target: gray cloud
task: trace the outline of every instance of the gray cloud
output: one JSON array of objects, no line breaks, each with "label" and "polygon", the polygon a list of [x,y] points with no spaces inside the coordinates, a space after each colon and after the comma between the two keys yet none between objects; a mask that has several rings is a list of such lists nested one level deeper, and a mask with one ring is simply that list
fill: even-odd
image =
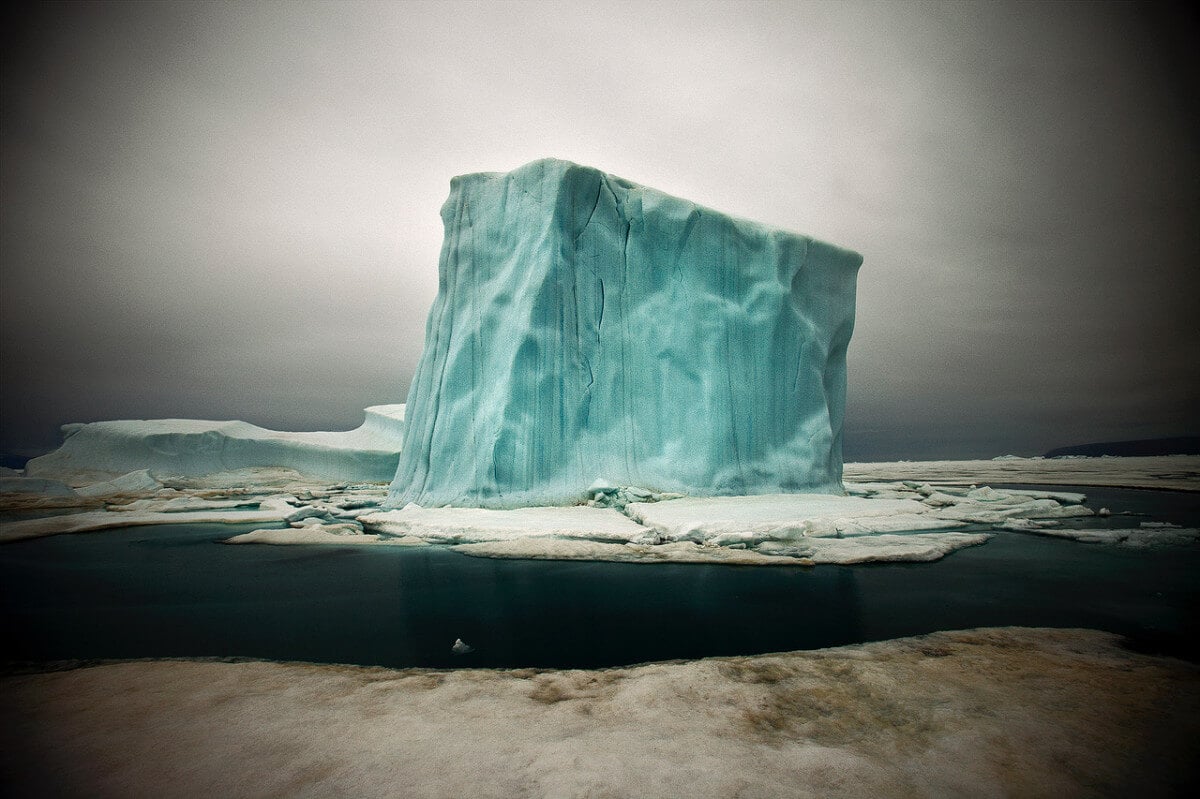
[{"label": "gray cloud", "polygon": [[38,6],[13,22],[3,70],[0,169],[0,450],[50,447],[61,422],[123,417],[239,418],[281,428],[351,427],[365,404],[402,400],[421,348],[425,315],[435,291],[441,203],[454,173],[508,169],[547,155],[577,160],[725,211],[808,233],[863,251],[858,327],[852,349],[847,455],[864,458],[1036,453],[1061,443],[1194,432],[1200,340],[1193,310],[1199,254],[1194,59],[1186,48],[1195,17],[1116,4],[614,4],[582,10],[571,4],[104,4]]}]

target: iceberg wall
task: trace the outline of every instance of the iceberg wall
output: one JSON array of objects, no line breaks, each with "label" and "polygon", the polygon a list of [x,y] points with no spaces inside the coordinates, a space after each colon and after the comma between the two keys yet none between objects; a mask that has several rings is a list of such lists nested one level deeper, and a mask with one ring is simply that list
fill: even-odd
[{"label": "iceberg wall", "polygon": [[387,504],[454,505],[497,508],[578,502],[595,481],[700,495],[752,494],[803,491],[840,492],[846,349],[853,329],[855,286],[861,255],[810,238],[740,220],[590,168],[558,160],[541,160],[509,172],[457,176],[442,210],[445,232],[438,293],[427,323],[425,347],[409,395],[404,445]]},{"label": "iceberg wall", "polygon": [[140,469],[148,469],[156,476],[198,476],[233,470],[260,467],[286,467],[307,476],[324,479],[369,482],[387,482],[394,476],[403,435],[405,405],[369,406],[362,425],[348,432],[282,432],[265,429],[242,421],[216,421],[180,419],[107,421],[63,426],[65,441],[58,450],[29,461],[25,469],[28,476],[59,479],[72,484],[88,483]]}]

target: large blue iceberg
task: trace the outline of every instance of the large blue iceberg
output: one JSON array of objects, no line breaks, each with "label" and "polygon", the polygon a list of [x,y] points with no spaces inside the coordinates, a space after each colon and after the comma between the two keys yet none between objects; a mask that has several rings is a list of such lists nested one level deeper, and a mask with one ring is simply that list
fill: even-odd
[{"label": "large blue iceberg", "polygon": [[840,492],[847,347],[853,327],[856,277],[862,256],[812,238],[740,220],[599,171],[560,160],[540,160],[508,173],[484,173],[455,177],[442,212],[445,229],[438,294],[428,319],[425,346],[409,396],[403,446],[388,505],[508,507],[579,502],[596,482],[695,495],[731,495],[807,491]]}]

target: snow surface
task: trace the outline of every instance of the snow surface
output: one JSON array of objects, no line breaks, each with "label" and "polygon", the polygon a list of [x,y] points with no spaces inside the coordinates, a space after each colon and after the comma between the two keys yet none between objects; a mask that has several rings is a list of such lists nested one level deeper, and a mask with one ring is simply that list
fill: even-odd
[{"label": "snow surface", "polygon": [[835,496],[815,494],[782,494],[739,497],[688,498],[657,503],[632,503],[625,508],[631,518],[652,529],[665,541],[689,540],[720,545],[738,543],[753,545],[763,541],[808,536],[856,535],[901,530],[928,530],[961,526],[956,522],[931,518],[929,507],[922,504],[914,491],[911,499],[881,499],[851,496]]},{"label": "snow surface", "polygon": [[620,545],[584,540],[545,540],[522,538],[466,544],[452,547],[463,554],[486,557],[557,560],[587,560],[638,563],[718,563],[732,565],[772,566],[833,564],[846,565],[883,562],[933,562],[958,549],[985,543],[990,537],[986,534],[942,533],[938,534],[884,535],[844,539],[818,538],[784,544],[765,543],[754,550],[699,544],[689,541],[680,541],[655,545]]},{"label": "snow surface", "polygon": [[1092,631],[1007,628],[952,632],[824,650],[653,664],[601,670],[408,670],[286,663],[155,661],[104,664],[47,673],[5,676],[0,682],[0,766],[14,795],[114,797],[422,797],[426,799],[578,797],[804,798],[821,797],[1183,796],[1196,777],[1195,745],[1200,729],[1200,671],[1194,663],[1131,652],[1116,635]]},{"label": "snow surface", "polygon": [[940,484],[1029,483],[1090,486],[1133,487],[1193,491],[1200,491],[1200,456],[1175,455],[1154,457],[1022,458],[1010,457],[1003,460],[910,461],[870,463],[847,463],[844,467],[844,479],[864,482],[910,480]]},{"label": "snow surface", "polygon": [[216,421],[177,419],[108,421],[64,426],[65,439],[60,449],[28,462],[25,475],[59,480],[76,486],[95,483],[137,470],[147,470],[160,480],[172,476],[199,476],[253,467],[276,467],[290,469],[312,478],[382,482],[393,479],[404,428],[404,404],[367,407],[363,424],[348,432],[277,432],[239,421]]},{"label": "snow surface", "polygon": [[1104,528],[1096,529],[1061,527],[1029,520],[1015,520],[1002,525],[1003,529],[1053,537],[1066,538],[1087,543],[1116,544],[1121,546],[1138,548],[1165,545],[1187,545],[1196,543],[1200,538],[1200,529],[1171,526],[1157,527],[1142,526],[1135,528]]},{"label": "snow surface", "polygon": [[283,497],[263,500],[256,510],[202,510],[181,512],[176,510],[114,512],[110,510],[20,520],[0,523],[0,543],[67,533],[91,532],[122,527],[150,525],[216,523],[234,524],[280,522],[294,509]]},{"label": "snow surface", "polygon": [[800,490],[840,492],[846,349],[853,326],[856,275],[862,256],[813,239],[738,219],[589,168],[558,160],[540,160],[511,172],[456,176],[441,214],[445,227],[438,294],[428,318],[424,350],[412,385],[404,445],[388,505],[511,507],[574,504],[594,481],[696,495],[738,495]]},{"label": "snow surface", "polygon": [[98,497],[104,497],[114,495],[135,495],[143,493],[156,491],[164,486],[152,476],[148,469],[139,469],[111,479],[85,485],[77,488],[75,492],[81,496]]},{"label": "snow surface", "polygon": [[352,532],[347,526],[319,525],[318,526],[292,527],[280,529],[260,529],[226,539],[225,543],[238,544],[313,545],[356,545],[381,543],[382,536],[362,533],[361,528]]},{"label": "snow surface", "polygon": [[396,536],[412,536],[439,543],[461,543],[477,541],[495,541],[526,537],[586,538],[601,541],[629,541],[646,532],[644,528],[615,510],[580,506],[525,508],[506,510],[467,508],[426,509],[411,505],[403,509],[360,516],[359,521],[374,531]]},{"label": "snow surface", "polygon": [[[0,542],[60,533],[93,531],[133,525],[210,522],[290,524],[286,529],[261,529],[229,539],[237,544],[444,545],[468,555],[509,558],[809,566],[821,564],[935,560],[961,548],[985,543],[991,529],[1129,546],[1181,546],[1195,543],[1195,531],[1161,526],[1107,530],[1095,527],[1084,494],[1068,491],[1020,490],[915,481],[846,483],[847,495],[795,494],[736,497],[680,497],[635,487],[596,483],[588,491],[594,497],[582,506],[506,509],[422,508],[413,504],[399,510],[380,509],[387,489],[378,483],[302,484],[294,471],[276,469],[239,471],[250,480],[261,474],[265,485],[218,489],[230,474],[171,480],[166,488],[140,472],[107,482],[102,496],[5,494],[0,509],[36,509],[41,501],[91,508],[103,503],[104,510],[0,523]],[[6,475],[9,480],[35,479]],[[123,493],[110,493],[119,484]]]}]

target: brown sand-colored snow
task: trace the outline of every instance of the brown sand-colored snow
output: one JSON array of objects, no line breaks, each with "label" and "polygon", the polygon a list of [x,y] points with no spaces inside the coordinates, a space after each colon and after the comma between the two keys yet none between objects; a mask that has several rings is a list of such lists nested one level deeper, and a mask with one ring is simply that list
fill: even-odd
[{"label": "brown sand-colored snow", "polygon": [[1045,458],[1023,458],[992,460],[948,461],[911,461],[864,463],[845,463],[844,480],[857,482],[907,480],[946,484],[1025,483],[1083,486],[1129,487],[1200,492],[1200,456],[1188,455],[1145,457]]},{"label": "brown sand-colored snow", "polygon": [[1164,796],[1193,776],[1200,730],[1200,672],[1194,664],[1129,652],[1110,633],[1006,628],[947,633],[819,651],[658,664],[598,671],[429,671],[252,662],[137,661],[5,678],[1,689],[4,775],[18,795],[109,797],[653,797]]}]

